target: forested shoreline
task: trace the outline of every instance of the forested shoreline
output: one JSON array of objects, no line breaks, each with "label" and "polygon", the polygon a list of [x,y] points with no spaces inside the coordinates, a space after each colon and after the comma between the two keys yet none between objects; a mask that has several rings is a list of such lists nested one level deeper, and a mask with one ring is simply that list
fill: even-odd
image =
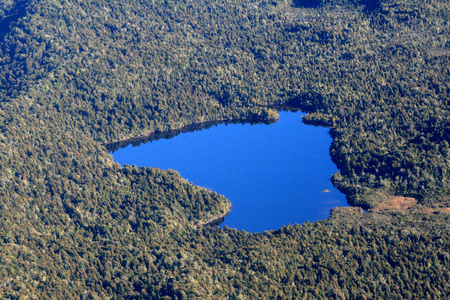
[{"label": "forested shoreline", "polygon": [[[450,295],[450,244],[449,240],[450,174],[450,31],[450,4],[444,0],[319,0],[315,1],[183,0],[146,1],[128,0],[13,0],[0,2],[0,296],[11,299],[261,299],[448,299]],[[326,221],[285,226],[275,231],[253,234],[230,228],[200,227],[196,225],[226,213],[231,204],[225,197],[189,183],[176,171],[116,164],[104,145],[112,141],[127,140],[153,133],[157,135],[186,126],[223,120],[248,120],[267,121],[277,117],[273,107],[293,106],[307,113],[304,123],[330,127],[333,142],[329,152],[340,171],[332,176],[333,183],[346,194],[352,207],[334,209]]]},{"label": "forested shoreline", "polygon": [[138,146],[145,143],[161,139],[169,139],[183,133],[196,131],[206,129],[221,124],[258,124],[262,123],[266,124],[270,124],[277,121],[279,117],[277,113],[272,110],[267,111],[267,115],[261,116],[256,114],[249,119],[223,119],[183,125],[183,126],[165,131],[159,132],[152,132],[146,133],[140,136],[106,142],[102,144],[108,151],[113,152],[121,148],[125,148],[129,145]]}]

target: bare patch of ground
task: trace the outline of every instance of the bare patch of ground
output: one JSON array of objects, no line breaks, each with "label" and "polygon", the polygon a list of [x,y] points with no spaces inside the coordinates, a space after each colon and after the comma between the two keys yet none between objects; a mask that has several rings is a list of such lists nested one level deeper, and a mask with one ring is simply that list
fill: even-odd
[{"label": "bare patch of ground", "polygon": [[374,212],[405,212],[412,209],[417,212],[430,213],[436,213],[441,212],[450,213],[450,202],[444,202],[427,207],[419,205],[418,206],[418,202],[415,198],[409,197],[395,196],[397,197],[391,197],[371,210]]},{"label": "bare patch of ground", "polygon": [[377,212],[390,211],[405,211],[416,205],[419,202],[414,198],[410,197],[406,197],[396,196],[398,197],[394,197],[390,198],[383,202],[373,209],[373,211]]}]

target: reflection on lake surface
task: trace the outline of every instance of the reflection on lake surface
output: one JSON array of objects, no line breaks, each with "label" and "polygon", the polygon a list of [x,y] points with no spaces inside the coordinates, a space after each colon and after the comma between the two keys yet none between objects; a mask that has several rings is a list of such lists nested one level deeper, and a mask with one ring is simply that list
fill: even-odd
[{"label": "reflection on lake surface", "polygon": [[[302,112],[280,112],[280,120],[272,125],[228,124],[215,125],[207,124],[210,129],[183,133],[179,132],[171,133],[175,138],[167,139],[160,135],[158,140],[135,147],[130,145],[113,153],[114,159],[122,165],[126,164],[139,166],[156,167],[163,169],[174,169],[191,182],[224,195],[232,201],[232,210],[223,225],[252,232],[277,229],[288,224],[311,222],[327,218],[331,208],[338,206],[347,206],[345,196],[332,186],[330,176],[338,170],[332,162],[329,153],[331,138],[328,133],[328,128],[310,126],[301,123]],[[116,150],[118,146],[112,146],[108,149]],[[140,145],[140,141],[136,140],[133,144]]]}]

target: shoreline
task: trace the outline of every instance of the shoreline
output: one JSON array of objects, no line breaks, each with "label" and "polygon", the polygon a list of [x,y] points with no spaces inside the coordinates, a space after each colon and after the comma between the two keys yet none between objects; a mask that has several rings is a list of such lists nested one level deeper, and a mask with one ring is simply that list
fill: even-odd
[{"label": "shoreline", "polygon": [[107,146],[119,143],[126,142],[131,142],[131,141],[143,139],[152,135],[153,134],[162,133],[166,133],[178,130],[181,130],[187,127],[192,126],[205,124],[211,122],[222,122],[231,121],[234,119],[220,119],[216,120],[206,121],[195,123],[185,124],[181,126],[171,129],[163,131],[152,131],[145,134],[140,135],[128,138],[126,138],[105,142],[101,142],[102,146]]},{"label": "shoreline", "polygon": [[[234,122],[238,123],[242,123],[261,122],[261,123],[278,121],[279,117],[275,118],[266,119],[258,118],[245,118],[239,119],[227,118],[212,120],[210,120],[194,123],[185,124],[178,127],[163,131],[152,131],[142,135],[105,142],[100,142],[100,144],[106,147],[110,147],[117,144],[129,144],[133,142],[144,140],[149,137],[153,135],[160,134],[167,134],[188,129],[191,127],[206,125],[210,124],[212,125],[216,125],[228,122],[232,123]],[[120,145],[119,148],[123,148]]]},{"label": "shoreline", "polygon": [[216,217],[204,221],[200,221],[199,223],[194,225],[194,228],[198,229],[198,228],[202,227],[206,227],[210,225],[215,222],[220,221],[220,220],[225,218],[231,211],[232,207],[231,203],[226,212]]},{"label": "shoreline", "polygon": [[[134,142],[143,142],[145,143],[151,140],[151,135],[164,134],[168,134],[179,131],[181,134],[183,129],[188,129],[196,130],[198,126],[217,125],[229,122],[232,123],[266,123],[275,122],[279,120],[279,115],[275,118],[269,118],[265,119],[261,118],[243,118],[239,119],[227,118],[212,120],[204,121],[196,123],[185,124],[181,126],[169,130],[163,131],[154,131],[141,135],[129,138],[127,138],[101,143],[109,152],[114,151],[107,148],[113,146],[117,144],[119,149],[125,147]],[[202,227],[206,227],[225,218],[231,211],[232,207],[232,203],[229,203],[229,206],[225,212],[216,217],[202,221],[201,220],[196,224],[193,225],[196,230]]]}]

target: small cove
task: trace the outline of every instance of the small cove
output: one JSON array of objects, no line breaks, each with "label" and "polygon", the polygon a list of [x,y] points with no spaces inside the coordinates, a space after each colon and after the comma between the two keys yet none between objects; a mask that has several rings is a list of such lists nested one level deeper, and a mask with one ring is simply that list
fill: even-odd
[{"label": "small cove", "polygon": [[247,124],[220,124],[207,129],[184,133],[169,139],[164,138],[134,147],[129,145],[112,153],[115,160],[123,166],[124,164],[177,170],[181,175],[192,183],[214,191],[227,197],[232,202],[232,211],[221,226],[226,226],[250,232],[259,232],[277,229],[285,225],[327,219],[331,208],[339,206],[347,206],[345,196],[332,186],[330,179],[332,174],[338,171],[329,155],[329,148],[332,141],[327,128],[306,125],[301,121],[302,112],[280,112],[280,120],[270,125],[262,124],[253,125]]}]

